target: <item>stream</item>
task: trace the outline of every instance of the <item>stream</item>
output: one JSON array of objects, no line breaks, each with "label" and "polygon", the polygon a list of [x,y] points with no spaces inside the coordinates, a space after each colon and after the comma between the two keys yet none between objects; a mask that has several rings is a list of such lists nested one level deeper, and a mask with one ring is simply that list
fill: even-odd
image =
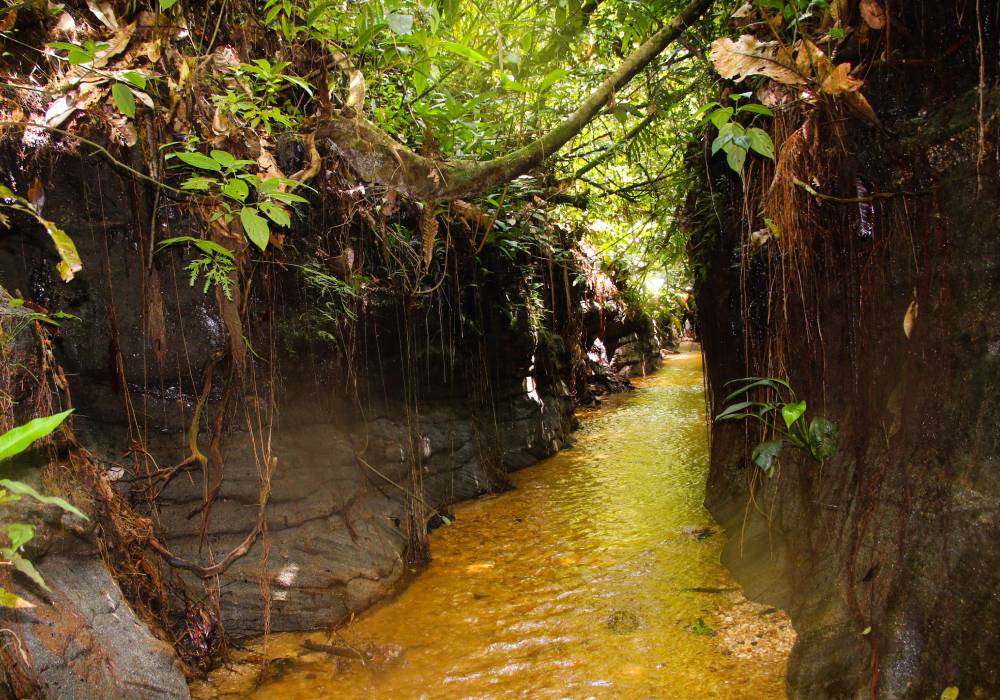
[{"label": "stream", "polygon": [[[277,634],[234,653],[236,662],[193,688],[196,697],[312,698],[784,698],[786,661],[795,636],[784,613],[747,601],[719,562],[724,536],[702,505],[707,468],[707,435],[700,354],[691,352],[670,356],[659,372],[638,382],[638,391],[606,398],[598,409],[583,411],[573,448],[510,476],[516,490],[456,506],[454,524],[436,530],[431,537],[432,562],[397,596],[335,633]],[[280,660],[263,681],[253,660],[265,656]],[[356,649],[368,657],[364,662],[331,655],[330,650]]]}]

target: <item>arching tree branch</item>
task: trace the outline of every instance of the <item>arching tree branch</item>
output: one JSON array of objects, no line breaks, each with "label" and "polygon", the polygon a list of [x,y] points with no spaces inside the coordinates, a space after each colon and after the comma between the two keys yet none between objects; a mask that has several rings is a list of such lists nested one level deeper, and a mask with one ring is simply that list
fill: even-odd
[{"label": "arching tree branch", "polygon": [[417,154],[397,141],[352,109],[344,110],[318,128],[315,135],[318,145],[325,140],[332,141],[336,153],[346,160],[364,180],[393,188],[420,200],[449,200],[472,195],[494,188],[529,171],[568,142],[602,110],[610,98],[674,41],[711,6],[713,0],[692,0],[683,11],[642,45],[573,112],[557,126],[533,142],[507,155],[486,161],[437,161]]}]

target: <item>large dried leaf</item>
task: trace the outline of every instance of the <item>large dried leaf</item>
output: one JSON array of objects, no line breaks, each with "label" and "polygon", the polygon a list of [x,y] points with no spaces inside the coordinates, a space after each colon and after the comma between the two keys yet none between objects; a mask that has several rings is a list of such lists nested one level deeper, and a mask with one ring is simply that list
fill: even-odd
[{"label": "large dried leaf", "polygon": [[881,4],[876,0],[861,0],[860,5],[860,10],[862,18],[867,25],[873,29],[879,30],[885,27],[887,19],[885,11]]},{"label": "large dried leaf", "polygon": [[850,75],[851,65],[848,63],[842,63],[835,66],[822,81],[820,86],[822,91],[828,94],[835,95],[858,91],[864,83],[863,80],[855,78]]},{"label": "large dried leaf", "polygon": [[723,77],[738,82],[752,75],[763,75],[785,84],[793,85],[806,83],[806,79],[796,69],[787,56],[774,47],[763,43],[749,35],[741,35],[737,41],[727,38],[721,38],[714,41],[711,46],[710,59],[717,72]]}]

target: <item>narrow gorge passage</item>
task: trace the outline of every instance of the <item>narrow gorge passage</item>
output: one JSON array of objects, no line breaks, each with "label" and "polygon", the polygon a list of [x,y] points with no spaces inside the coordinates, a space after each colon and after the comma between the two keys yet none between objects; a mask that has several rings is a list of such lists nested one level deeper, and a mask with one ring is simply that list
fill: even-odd
[{"label": "narrow gorge passage", "polygon": [[[707,466],[707,440],[700,354],[688,352],[671,356],[659,372],[642,381],[639,391],[612,396],[598,409],[585,412],[573,447],[511,476],[515,490],[459,505],[453,525],[436,530],[431,541],[432,561],[400,595],[332,636],[324,633],[273,635],[266,651],[280,670],[261,683],[254,663],[218,670],[194,692],[197,697],[318,698],[597,697],[784,698],[786,661],[794,635],[784,614],[746,601],[719,561],[724,537],[703,506]],[[373,651],[376,658],[366,665],[338,658],[319,650],[322,645]],[[234,656],[251,661],[265,651],[260,641]]]}]

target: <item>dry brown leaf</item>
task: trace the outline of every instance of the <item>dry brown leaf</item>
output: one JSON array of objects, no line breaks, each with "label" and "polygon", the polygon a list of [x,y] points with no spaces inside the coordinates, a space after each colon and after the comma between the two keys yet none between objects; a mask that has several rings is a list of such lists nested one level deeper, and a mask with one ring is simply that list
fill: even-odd
[{"label": "dry brown leaf", "polygon": [[7,14],[0,20],[0,31],[7,32],[13,28],[17,19],[17,9],[16,6],[8,10]]},{"label": "dry brown leaf", "polygon": [[98,2],[95,0],[87,0],[87,5],[90,10],[104,26],[113,31],[117,31],[119,26],[113,9],[109,2]]},{"label": "dry brown leaf", "polygon": [[858,91],[863,86],[864,81],[850,76],[851,65],[848,63],[842,63],[835,66],[822,81],[820,87],[822,91],[828,94],[836,95]]},{"label": "dry brown leaf", "polygon": [[855,114],[873,126],[877,127],[881,127],[881,123],[877,115],[863,94],[859,91],[844,93],[843,98]]},{"label": "dry brown leaf", "polygon": [[738,82],[752,75],[763,75],[785,84],[804,84],[806,80],[788,61],[787,55],[780,55],[776,49],[759,41],[751,35],[742,35],[737,41],[727,38],[721,38],[714,41],[711,46],[710,59],[717,72],[723,77]]},{"label": "dry brown leaf", "polygon": [[40,178],[36,176],[29,186],[27,193],[27,198],[37,214],[41,215],[45,204],[45,197],[44,188]]},{"label": "dry brown leaf", "polygon": [[433,202],[425,202],[421,214],[419,222],[419,226],[422,236],[422,245],[424,270],[428,269],[433,258],[434,248],[434,244],[438,231],[438,223]]},{"label": "dry brown leaf", "polygon": [[860,5],[860,10],[862,18],[867,25],[873,29],[879,30],[885,27],[887,19],[885,11],[881,4],[876,0],[861,0]]},{"label": "dry brown leaf", "polygon": [[749,16],[753,13],[754,9],[752,3],[746,2],[732,14],[731,17],[737,19],[741,19],[745,18]]},{"label": "dry brown leaf", "polygon": [[796,68],[800,74],[814,77],[821,82],[828,76],[832,69],[832,62],[821,49],[812,42],[806,39],[797,43],[797,52],[795,62]]},{"label": "dry brown leaf", "polygon": [[910,303],[904,316],[903,323],[903,330],[908,340],[911,336],[917,319],[919,314],[919,306],[915,296]]}]

